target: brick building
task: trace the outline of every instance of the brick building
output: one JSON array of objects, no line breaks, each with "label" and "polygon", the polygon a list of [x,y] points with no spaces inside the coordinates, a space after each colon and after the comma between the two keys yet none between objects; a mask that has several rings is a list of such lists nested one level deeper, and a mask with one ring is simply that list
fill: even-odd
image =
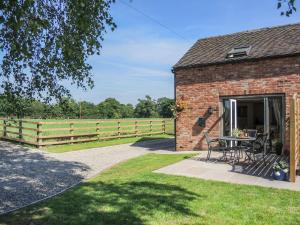
[{"label": "brick building", "polygon": [[288,25],[249,31],[202,39],[198,40],[173,68],[175,78],[176,94],[177,103],[184,102],[185,106],[182,111],[178,113],[176,123],[176,150],[199,150],[207,148],[203,133],[208,130],[210,136],[231,135],[232,130],[236,128],[243,129],[256,129],[261,132],[269,132],[272,143],[280,142],[284,144],[285,149],[289,149],[289,123],[290,101],[292,95],[296,93],[300,95],[300,24]]}]

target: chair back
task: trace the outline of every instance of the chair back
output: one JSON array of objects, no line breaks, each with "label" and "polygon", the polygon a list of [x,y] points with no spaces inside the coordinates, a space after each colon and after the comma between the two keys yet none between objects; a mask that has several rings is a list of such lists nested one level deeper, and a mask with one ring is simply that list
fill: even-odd
[{"label": "chair back", "polygon": [[257,135],[256,141],[254,142],[254,146],[255,150],[257,153],[262,152],[264,152],[264,149],[266,145],[268,138],[268,133],[262,133],[264,134]]},{"label": "chair back", "polygon": [[208,147],[210,147],[211,142],[212,142],[210,138],[209,137],[208,132],[204,132],[205,139],[207,143]]}]

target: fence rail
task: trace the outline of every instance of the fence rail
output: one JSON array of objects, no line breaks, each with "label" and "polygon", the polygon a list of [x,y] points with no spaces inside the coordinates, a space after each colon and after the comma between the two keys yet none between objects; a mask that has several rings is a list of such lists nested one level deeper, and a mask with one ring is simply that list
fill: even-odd
[{"label": "fence rail", "polygon": [[42,121],[20,120],[1,118],[0,123],[1,138],[7,140],[33,145],[39,148],[39,147],[52,145],[67,144],[92,141],[113,139],[118,138],[135,137],[160,134],[173,133],[173,119],[146,119],[148,120],[141,119],[133,120],[135,119],[105,120],[75,120],[53,121]]}]

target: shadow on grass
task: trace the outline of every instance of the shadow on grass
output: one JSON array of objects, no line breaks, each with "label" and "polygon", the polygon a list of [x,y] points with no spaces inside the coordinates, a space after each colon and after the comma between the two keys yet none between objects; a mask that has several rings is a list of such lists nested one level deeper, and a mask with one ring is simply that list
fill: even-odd
[{"label": "shadow on grass", "polygon": [[159,140],[168,139],[171,137],[165,136],[142,136],[144,137],[140,137],[137,142],[150,141]]},{"label": "shadow on grass", "polygon": [[40,224],[86,224],[90,225],[97,224],[111,224],[115,225],[136,224],[142,225],[150,222],[160,221],[160,223],[164,223],[161,216],[172,219],[177,216],[192,217],[198,217],[198,215],[192,212],[188,206],[189,202],[201,196],[175,185],[172,185],[146,181],[148,182],[105,183],[101,182],[84,184],[80,187],[66,193],[62,197],[55,198],[44,205],[39,205],[34,208],[28,209],[23,211],[17,215],[18,220],[11,224],[35,225]]},{"label": "shadow on grass", "polygon": [[142,147],[147,149],[148,150],[153,151],[162,150],[171,151],[175,151],[175,139],[173,138],[168,137],[164,138],[158,137],[156,140],[155,137],[143,137],[138,141],[133,143],[131,146],[138,147]]}]

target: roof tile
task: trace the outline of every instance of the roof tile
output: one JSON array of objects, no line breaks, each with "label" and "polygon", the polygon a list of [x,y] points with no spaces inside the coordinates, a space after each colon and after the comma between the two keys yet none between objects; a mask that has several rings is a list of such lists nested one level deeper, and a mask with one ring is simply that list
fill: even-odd
[{"label": "roof tile", "polygon": [[[262,29],[240,32],[232,34],[201,39],[196,42],[179,61],[175,64],[174,68],[192,67],[211,64],[228,63],[235,61],[240,61],[270,57],[300,54],[300,23],[293,24],[268,28],[262,28]],[[251,50],[248,56],[233,58],[227,58],[227,53],[234,47],[246,46],[251,45]]]}]

